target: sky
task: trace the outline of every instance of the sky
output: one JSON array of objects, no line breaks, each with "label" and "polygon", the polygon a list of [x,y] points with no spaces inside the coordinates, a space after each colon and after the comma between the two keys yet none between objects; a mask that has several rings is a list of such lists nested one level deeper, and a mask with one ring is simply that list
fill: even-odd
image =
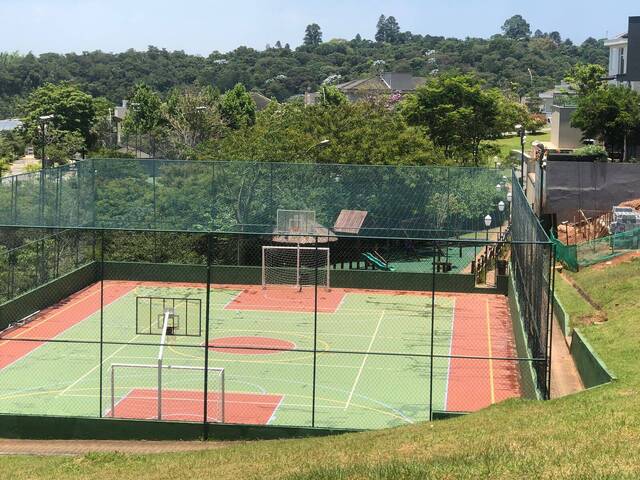
[{"label": "sky", "polygon": [[294,47],[301,43],[306,25],[316,22],[321,26],[325,40],[336,38],[352,39],[358,32],[365,38],[373,39],[377,18],[382,14],[396,16],[403,31],[460,38],[471,37],[488,37],[499,32],[504,20],[515,14],[522,14],[534,30],[556,31],[578,43],[590,36],[597,38],[612,37],[627,30],[629,16],[640,15],[640,0],[611,0],[607,2],[591,0],[538,0],[534,2],[506,0],[382,0],[365,1],[349,0],[245,0],[241,1],[195,0],[0,0],[0,51],[76,53],[95,50],[118,52],[129,49],[144,50],[150,45],[205,56],[214,51],[228,52],[242,45],[260,49],[279,40]]}]

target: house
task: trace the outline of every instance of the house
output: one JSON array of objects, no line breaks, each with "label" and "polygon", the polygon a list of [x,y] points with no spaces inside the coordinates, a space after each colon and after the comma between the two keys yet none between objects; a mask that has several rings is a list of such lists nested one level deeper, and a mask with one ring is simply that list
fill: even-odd
[{"label": "house", "polygon": [[427,79],[423,77],[415,77],[409,73],[395,73],[390,72],[375,76],[356,80],[337,85],[337,88],[343,92],[348,97],[350,101],[355,101],[369,97],[384,94],[397,93],[404,94],[413,92],[419,87],[425,84]]},{"label": "house", "polygon": [[553,106],[557,104],[563,98],[572,94],[571,87],[565,82],[563,82],[558,85],[555,85],[554,88],[539,94],[539,97],[541,101],[540,108],[540,113],[544,114],[550,122],[553,112]]},{"label": "house", "polygon": [[[352,102],[381,95],[397,93],[401,95],[413,92],[419,87],[425,84],[427,79],[423,77],[415,77],[409,73],[395,73],[389,72],[336,85],[337,88],[346,95],[348,99]],[[305,105],[310,105],[315,104],[318,100],[318,93],[306,92],[304,95],[304,101]]]},{"label": "house", "polygon": [[12,131],[22,126],[22,121],[18,119],[0,119],[0,132],[11,131]]},{"label": "house", "polygon": [[251,91],[253,92],[249,92],[249,94],[253,100],[256,105],[256,110],[259,112],[267,108],[267,106],[271,103],[271,99],[257,92]]},{"label": "house", "polygon": [[610,83],[625,84],[640,92],[640,16],[635,17],[629,17],[629,27],[628,31],[612,39],[605,41],[605,45],[610,49],[608,70]]}]

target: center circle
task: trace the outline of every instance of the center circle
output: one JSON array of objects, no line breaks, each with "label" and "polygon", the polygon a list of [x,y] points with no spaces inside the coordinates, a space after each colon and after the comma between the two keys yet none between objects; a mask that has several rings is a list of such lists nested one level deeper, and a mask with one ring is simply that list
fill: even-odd
[{"label": "center circle", "polygon": [[270,355],[284,352],[294,350],[296,346],[293,342],[275,338],[242,336],[243,337],[225,337],[215,339],[209,343],[209,348],[217,352],[224,353],[242,355]]}]

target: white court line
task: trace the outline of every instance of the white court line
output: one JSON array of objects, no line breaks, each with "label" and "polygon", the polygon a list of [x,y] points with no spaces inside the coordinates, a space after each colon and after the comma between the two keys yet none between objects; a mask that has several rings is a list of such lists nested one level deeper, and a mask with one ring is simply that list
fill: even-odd
[{"label": "white court line", "polygon": [[283,402],[285,395],[282,395],[278,403],[272,413],[270,417],[266,423],[267,425],[271,424],[272,421],[275,420],[277,412]]},{"label": "white court line", "polygon": [[135,337],[112,353],[112,354],[107,357],[103,359],[102,363],[100,363],[94,367],[70,385],[57,395],[58,396],[66,394],[69,390],[79,383],[87,377],[97,369],[102,367],[106,361],[113,357],[126,347],[131,343],[135,341],[140,335],[136,335]]},{"label": "white court line", "polygon": [[230,305],[244,292],[242,291],[238,291],[238,292],[231,296],[231,297],[226,303],[222,304],[212,303],[212,306],[221,305],[223,305],[222,310],[227,310]]},{"label": "white court line", "polygon": [[368,357],[368,355],[371,351],[374,342],[385,314],[385,310],[383,310],[378,321],[377,325],[368,347],[367,352],[364,356],[360,367],[347,401],[344,408],[346,410],[350,404],[357,385],[361,376],[364,366]]},{"label": "white court line", "polygon": [[[449,390],[449,385],[451,366],[451,362],[454,360],[451,358],[455,332],[455,299],[454,302],[454,308],[452,309],[451,326],[451,331],[449,349],[449,357],[448,361],[445,388],[444,407],[442,408],[446,411],[447,410]],[[433,361],[433,358],[430,360]]]}]

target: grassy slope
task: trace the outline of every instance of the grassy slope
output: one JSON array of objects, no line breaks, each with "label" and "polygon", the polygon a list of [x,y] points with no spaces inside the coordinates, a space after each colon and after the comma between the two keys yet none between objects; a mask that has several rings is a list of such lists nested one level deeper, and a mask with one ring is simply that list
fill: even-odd
[{"label": "grassy slope", "polygon": [[76,458],[57,458],[7,457],[0,459],[0,473],[14,479],[41,477],[119,479],[153,478],[265,478],[314,479],[345,478],[560,478],[636,478],[640,476],[640,422],[638,392],[640,385],[640,326],[636,313],[639,307],[640,259],[603,270],[586,269],[573,277],[607,312],[610,322],[583,328],[591,342],[620,379],[616,384],[598,388],[567,398],[546,402],[509,401],[468,417],[389,430],[347,435],[337,438],[240,444],[208,452],[151,456],[93,455]]}]

